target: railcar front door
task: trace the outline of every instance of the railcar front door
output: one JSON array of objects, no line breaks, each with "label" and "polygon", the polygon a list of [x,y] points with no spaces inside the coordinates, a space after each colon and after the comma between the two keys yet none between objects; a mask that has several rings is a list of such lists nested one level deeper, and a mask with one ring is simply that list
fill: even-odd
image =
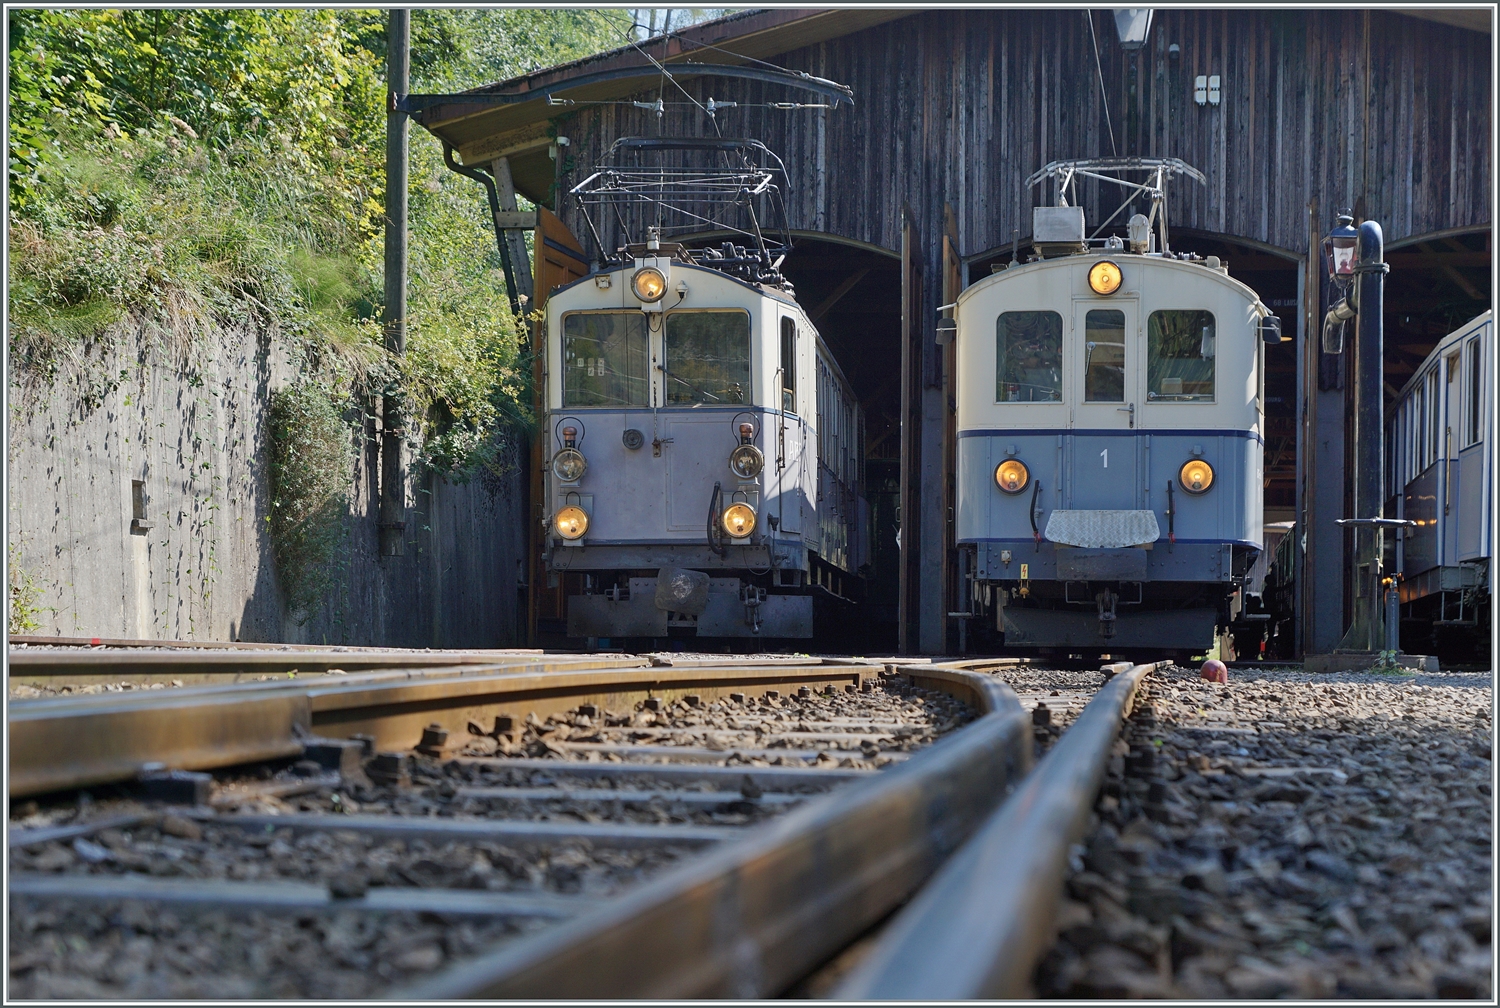
[{"label": "railcar front door", "polygon": [[1070,441],[1068,508],[1074,509],[1130,509],[1136,507],[1137,438],[1133,436],[1139,361],[1137,308],[1133,301],[1105,301],[1076,302],[1071,337],[1074,358],[1071,421],[1074,434]]}]

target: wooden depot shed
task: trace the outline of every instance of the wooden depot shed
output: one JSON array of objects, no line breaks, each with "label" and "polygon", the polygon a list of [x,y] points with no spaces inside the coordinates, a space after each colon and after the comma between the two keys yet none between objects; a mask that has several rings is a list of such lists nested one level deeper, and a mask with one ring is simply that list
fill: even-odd
[{"label": "wooden depot shed", "polygon": [[[900,647],[931,654],[955,649],[958,577],[949,523],[952,420],[951,361],[934,339],[938,308],[1028,240],[1033,194],[1023,191],[1024,178],[1051,160],[1119,155],[1179,157],[1207,175],[1207,186],[1179,183],[1169,195],[1174,248],[1220,256],[1280,314],[1298,339],[1267,352],[1266,521],[1294,521],[1308,543],[1299,573],[1301,649],[1329,651],[1344,631],[1344,613],[1327,601],[1346,596],[1342,533],[1332,520],[1345,515],[1343,357],[1325,359],[1307,338],[1325,309],[1319,244],[1340,207],[1383,224],[1391,268],[1386,301],[1387,388],[1397,389],[1441,335],[1489,306],[1492,196],[1491,11],[1471,9],[1155,9],[1140,44],[1120,36],[1111,10],[977,8],[957,9],[777,9],[748,11],[579,61],[450,96],[413,96],[416,120],[454,148],[459,162],[494,171],[510,210],[516,193],[547,209],[537,246],[574,274],[591,255],[566,194],[622,135],[711,135],[713,126],[693,102],[741,103],[716,113],[722,134],[760,139],[783,159],[790,175],[789,212],[797,247],[783,267],[859,392],[868,417],[867,479],[875,521],[875,600],[899,626]],[[793,113],[763,103],[819,100],[771,80],[719,75],[691,64],[789,69],[849,86],[854,104]]]}]

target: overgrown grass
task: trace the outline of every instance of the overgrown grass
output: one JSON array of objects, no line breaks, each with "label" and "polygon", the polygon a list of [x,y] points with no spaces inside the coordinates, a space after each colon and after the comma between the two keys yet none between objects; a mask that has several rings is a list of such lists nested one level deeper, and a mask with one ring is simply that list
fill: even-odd
[{"label": "overgrown grass", "polygon": [[352,480],[352,431],[332,405],[327,389],[312,382],[302,382],[273,393],[268,411],[269,469],[271,492],[269,523],[278,573],[288,611],[306,621],[340,573],[340,547],[347,535],[346,522],[347,493]]},{"label": "overgrown grass", "polygon": [[[482,189],[445,168],[436,140],[412,129],[407,351],[399,360],[385,351],[380,325],[383,295],[383,15],[374,11],[63,11],[12,13],[9,319],[13,395],[64,388],[84,413],[103,405],[121,381],[115,350],[172,364],[191,378],[199,355],[231,330],[252,331],[289,349],[299,379],[272,403],[271,440],[279,448],[270,532],[293,609],[316,603],[319,558],[327,555],[332,516],[346,511],[348,482],[321,479],[352,466],[350,429],[329,419],[370,407],[379,394],[399,395],[416,464],[457,482],[497,472],[531,424],[524,325],[511,314]],[[582,12],[419,12],[414,21],[413,69],[435,80],[499,79],[526,66],[597,50],[594,20]],[[496,30],[501,23],[531,28],[530,35]],[[524,38],[526,53],[494,46]],[[331,444],[343,445],[335,467]]]},{"label": "overgrown grass", "polygon": [[17,564],[17,550],[12,546],[9,552],[9,576],[7,614],[8,633],[12,635],[30,634],[40,628],[40,614],[46,610],[39,603],[41,592],[30,573]]}]

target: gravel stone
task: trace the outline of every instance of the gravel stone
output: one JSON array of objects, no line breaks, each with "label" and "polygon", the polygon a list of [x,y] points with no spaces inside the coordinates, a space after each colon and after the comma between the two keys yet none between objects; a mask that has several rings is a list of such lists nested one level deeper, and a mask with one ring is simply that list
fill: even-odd
[{"label": "gravel stone", "polygon": [[1202,681],[1195,670],[1174,668],[1152,674],[1116,750],[1096,810],[1096,826],[1080,848],[1057,941],[1036,972],[1038,994],[1065,999],[1143,997],[1202,999],[1483,998],[1491,997],[1491,674],[1443,673],[1401,677],[1359,673],[1312,675],[1299,670],[1237,669],[1227,685]]}]

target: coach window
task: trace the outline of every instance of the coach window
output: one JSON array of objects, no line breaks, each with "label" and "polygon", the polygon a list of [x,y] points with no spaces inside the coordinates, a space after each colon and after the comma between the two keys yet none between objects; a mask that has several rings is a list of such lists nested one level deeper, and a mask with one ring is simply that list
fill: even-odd
[{"label": "coach window", "polygon": [[665,323],[665,360],[666,402],[670,405],[742,405],[748,402],[750,378],[750,322],[748,313],[738,310],[725,311],[675,311],[668,313]]},{"label": "coach window", "polygon": [[1085,402],[1124,402],[1125,318],[1123,311],[1099,309],[1087,312],[1085,326]]},{"label": "coach window", "polygon": [[1200,310],[1162,310],[1151,313],[1148,322],[1147,363],[1148,400],[1154,402],[1210,402],[1214,401],[1216,325],[1212,313]]},{"label": "coach window", "polygon": [[1467,357],[1468,375],[1468,392],[1467,427],[1465,441],[1465,447],[1480,440],[1481,429],[1482,377],[1480,354],[1481,344],[1478,339],[1469,341]]},{"label": "coach window", "polygon": [[649,374],[645,315],[639,311],[570,313],[563,318],[563,406],[570,407],[611,406],[649,406]]},{"label": "coach window", "polygon": [[997,322],[996,402],[1061,402],[1062,396],[1062,316],[1051,311],[1003,312]]},{"label": "coach window", "polygon": [[781,320],[780,347],[781,392],[781,410],[790,413],[796,413],[796,340],[797,330],[795,320],[784,316]]}]

